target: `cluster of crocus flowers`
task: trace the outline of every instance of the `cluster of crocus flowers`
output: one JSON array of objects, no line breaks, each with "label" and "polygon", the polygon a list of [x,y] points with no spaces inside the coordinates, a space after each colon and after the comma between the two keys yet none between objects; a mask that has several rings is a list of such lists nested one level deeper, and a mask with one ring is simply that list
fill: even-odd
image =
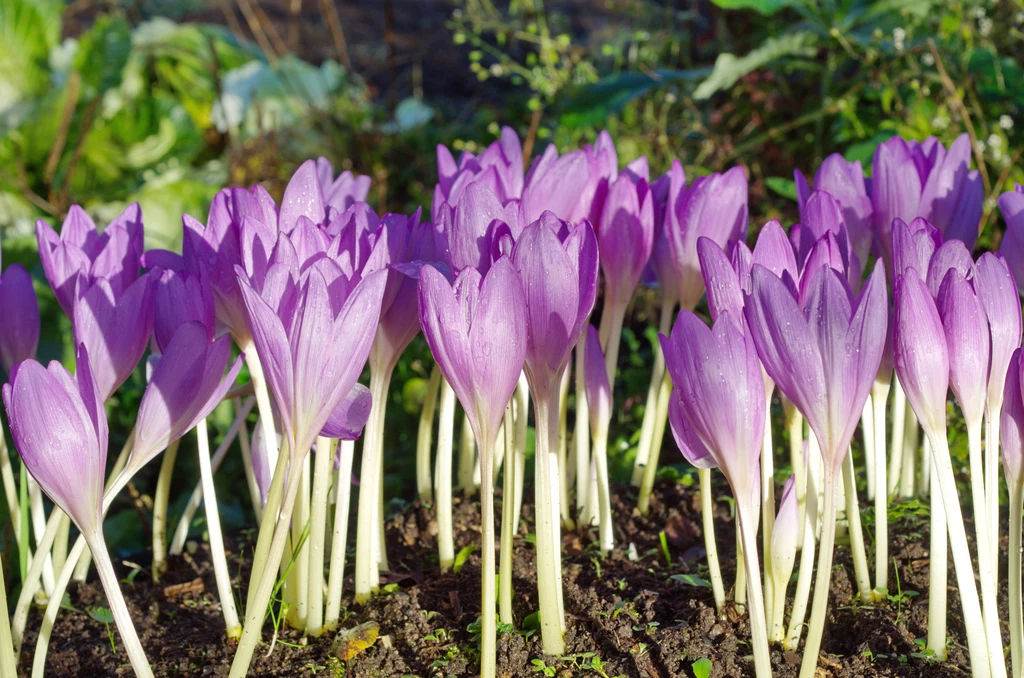
[{"label": "cluster of crocus flowers", "polygon": [[[566,651],[560,530],[592,527],[602,556],[616,549],[609,470],[609,428],[616,417],[616,372],[626,310],[641,280],[658,284],[661,300],[660,331],[633,468],[640,512],[649,510],[666,424],[686,460],[698,468],[709,574],[718,608],[726,602],[712,515],[712,471],[719,468],[735,499],[738,541],[735,600],[750,618],[754,669],[759,678],[771,675],[770,642],[797,651],[806,626],[801,677],[813,677],[825,627],[837,522],[845,522],[861,600],[883,600],[888,584],[886,510],[897,485],[931,494],[932,544],[928,645],[941,658],[945,644],[946,540],[950,539],[974,676],[1005,675],[997,603],[999,450],[1010,496],[1010,639],[1015,676],[1024,669],[1020,544],[1024,480],[1020,462],[1024,420],[1019,282],[1024,278],[1024,188],[998,200],[1008,227],[1000,252],[972,256],[982,199],[966,136],[949,146],[894,138],[878,146],[868,183],[859,164],[830,155],[810,180],[796,172],[799,224],[765,223],[749,249],[747,175],[739,166],[687,182],[682,163],[653,178],[645,157],[623,166],[607,132],[581,150],[560,153],[552,145],[528,165],[514,130],[507,128],[481,153],[437,151],[438,181],[429,210],[379,215],[366,203],[370,181],[320,159],[300,165],[277,202],[263,187],[224,189],[215,196],[206,223],[184,216],[182,253],[145,249],[141,210],[134,204],[101,232],[83,209],[72,207],[59,234],[42,221],[36,228],[42,269],[72,327],[77,361],[74,371],[34,361],[40,323],[30,274],[12,266],[0,278],[0,359],[10,379],[2,392],[16,448],[36,484],[30,511],[36,546],[10,626],[0,619],[0,673],[11,673],[35,593],[49,598],[32,670],[39,677],[64,588],[91,552],[134,670],[151,675],[103,542],[102,516],[129,479],[163,452],[153,507],[154,578],[166,561],[168,494],[180,440],[195,429],[201,478],[168,550],[180,549],[202,501],[226,635],[239,640],[230,676],[245,676],[276,592],[288,611],[286,623],[315,637],[339,625],[356,439],[362,437],[355,548],[354,602],[370,600],[388,567],[384,530],[383,464],[389,440],[384,420],[392,376],[403,352],[421,330],[436,363],[427,391],[416,457],[418,494],[435,502],[441,571],[453,566],[452,485],[455,408],[463,410],[460,487],[481,494],[481,676],[496,676],[498,622],[513,624],[512,557],[523,498],[531,394],[534,435],[534,527],[541,643],[547,655]],[[213,484],[218,465],[237,436],[259,530],[243,620],[236,610]],[[952,390],[968,430],[977,569],[972,562],[946,437],[948,389]],[[128,442],[108,478],[106,407],[148,352],[147,383]],[[854,451],[860,422],[869,499],[875,500],[875,577],[872,585],[862,530]],[[776,393],[786,414],[792,476],[777,484],[771,410]],[[223,401],[233,401],[236,421],[212,454],[206,417]],[[4,490],[12,517],[21,515],[11,464],[0,454]],[[886,456],[886,407],[894,370],[893,443]],[[915,475],[917,425],[926,433],[920,480]],[[496,537],[494,495],[503,481],[500,546]],[[259,420],[250,440],[246,419],[255,406]],[[575,402],[575,432],[567,432],[569,402]],[[83,536],[67,549],[71,521]],[[799,558],[792,607],[786,595]],[[47,519],[40,491],[56,505]],[[589,324],[600,298],[600,326]],[[251,383],[237,384],[244,362]],[[369,387],[357,382],[368,366]]]}]

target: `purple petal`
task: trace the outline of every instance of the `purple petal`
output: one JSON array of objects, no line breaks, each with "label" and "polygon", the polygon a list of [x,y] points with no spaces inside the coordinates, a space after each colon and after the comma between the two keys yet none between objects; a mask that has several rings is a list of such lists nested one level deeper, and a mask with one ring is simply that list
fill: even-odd
[{"label": "purple petal", "polygon": [[320,224],[324,222],[326,215],[326,208],[320,183],[317,176],[316,162],[307,159],[294,173],[285,190],[282,200],[278,222],[281,231],[286,233],[291,231],[297,224],[300,216],[306,216],[313,224]]},{"label": "purple petal", "polygon": [[893,346],[895,371],[917,418],[928,431],[945,432],[945,405],[949,372],[949,359],[943,327],[931,293],[914,268],[908,268],[903,275],[897,277],[894,291],[895,305]]},{"label": "purple petal", "polygon": [[21,264],[15,264],[8,267],[0,279],[0,362],[9,376],[15,364],[35,357],[40,335],[40,313],[31,277]]},{"label": "purple petal", "polygon": [[[1021,482],[1024,471],[1024,397],[1022,397],[1021,376],[1021,348],[1013,351],[1006,377],[1000,425],[1000,434],[1001,454],[1004,471],[1007,480],[1012,486]],[[5,400],[8,387],[4,386]]]},{"label": "purple petal", "polygon": [[943,326],[949,355],[950,373],[950,385],[959,403],[968,426],[980,425],[985,407],[990,355],[990,345],[988,324],[983,307],[970,284],[957,268],[950,268],[942,281],[937,297],[937,307]]},{"label": "purple petal", "polygon": [[996,254],[986,253],[979,258],[974,268],[974,288],[985,311],[991,338],[991,360],[988,372],[988,383],[987,396],[990,406],[998,405],[1010,355],[1021,342],[1022,328],[1020,297],[1015,283],[1004,260]]},{"label": "purple petal", "polygon": [[612,415],[613,405],[604,355],[601,347],[598,330],[592,325],[588,325],[585,347],[578,347],[577,350],[584,349],[584,385],[591,419],[590,424],[596,435],[600,427],[608,424]]},{"label": "purple petal", "polygon": [[324,437],[345,440],[354,440],[358,439],[369,417],[372,407],[372,398],[370,390],[360,384],[355,384],[352,389],[332,412],[320,434]]}]

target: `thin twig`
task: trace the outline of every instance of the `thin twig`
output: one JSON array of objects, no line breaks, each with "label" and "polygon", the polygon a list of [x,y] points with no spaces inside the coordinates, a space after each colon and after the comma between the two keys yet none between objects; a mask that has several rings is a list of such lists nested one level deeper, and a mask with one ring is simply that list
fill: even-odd
[{"label": "thin twig", "polygon": [[84,150],[85,142],[91,130],[96,111],[101,101],[101,97],[96,96],[89,104],[83,117],[80,134],[68,165],[62,188],[58,199],[55,203],[56,208],[61,212],[67,210],[72,178],[78,163]]},{"label": "thin twig", "polygon": [[278,32],[276,27],[266,14],[258,2],[253,8],[261,24],[265,26],[267,34],[274,45],[279,57],[282,57],[288,53],[288,48]]},{"label": "thin twig", "polygon": [[523,145],[523,149],[524,167],[529,167],[537,132],[542,115],[542,109],[538,108],[533,112],[528,133]]},{"label": "thin twig", "polygon": [[334,0],[320,0],[321,13],[326,19],[339,61],[347,70],[351,71],[352,65],[347,48],[347,44],[340,19]]},{"label": "thin twig", "polygon": [[291,0],[289,8],[288,43],[291,52],[298,52],[300,32],[300,17],[302,10],[303,0]]},{"label": "thin twig", "polygon": [[248,0],[236,0],[237,5],[241,11],[255,38],[260,47],[272,65],[276,65],[278,56],[270,42],[264,29]]},{"label": "thin twig", "polygon": [[0,175],[5,181],[18,186],[20,192],[25,199],[49,214],[57,216],[58,212],[55,206],[44,198],[35,193],[31,188],[27,172],[22,155],[16,155],[16,163],[18,171],[18,178],[15,180],[0,166]]},{"label": "thin twig", "polygon": [[68,78],[66,93],[67,98],[65,103],[59,128],[44,170],[44,181],[48,186],[52,181],[67,140],[68,134],[78,100],[81,82],[81,77],[78,71],[73,71]]},{"label": "thin twig", "polygon": [[249,42],[237,18],[230,0],[222,0],[219,4],[223,14],[231,32],[240,43]]},{"label": "thin twig", "polygon": [[[994,209],[995,202],[1013,170],[1024,153],[1024,148],[1017,150],[1012,156],[1001,173],[988,196],[985,202],[985,208],[979,228],[979,234],[983,232]],[[993,243],[993,247],[997,248],[1001,241],[1002,234],[998,234],[999,241]]]},{"label": "thin twig", "polygon": [[978,143],[978,140],[971,117],[956,87],[945,68],[942,57],[938,50],[933,38],[929,38],[927,43],[934,60],[945,90],[956,106],[962,117],[969,136],[976,164],[982,178],[986,194],[990,193],[992,188],[985,161]]}]

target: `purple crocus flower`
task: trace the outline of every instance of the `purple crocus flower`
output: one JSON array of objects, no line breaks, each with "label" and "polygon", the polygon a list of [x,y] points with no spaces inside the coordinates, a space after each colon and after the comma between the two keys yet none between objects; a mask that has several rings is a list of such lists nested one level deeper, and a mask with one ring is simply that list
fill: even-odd
[{"label": "purple crocus flower", "polygon": [[92,370],[103,400],[107,399],[124,383],[141,360],[153,332],[154,280],[151,274],[144,274],[119,295],[115,294],[113,287],[105,278],[101,278],[85,291],[79,290],[73,312],[74,337],[76,345],[85,345],[92,362]]},{"label": "purple crocus flower", "polygon": [[362,278],[346,277],[339,266],[328,258],[322,258],[301,272],[285,263],[275,263],[268,269],[264,286],[260,291],[253,288],[241,267],[238,272],[243,296],[253,329],[253,339],[266,373],[268,385],[280,413],[292,454],[300,460],[310,448],[315,438],[355,383],[367,359],[379,317],[386,276],[385,271],[376,271]]},{"label": "purple crocus flower", "polygon": [[887,316],[887,301],[882,269],[877,266],[859,295],[855,299],[845,278],[832,268],[821,267],[806,287],[800,308],[790,289],[777,276],[756,264],[752,270],[751,293],[746,296],[745,315],[765,370],[779,388],[803,413],[819,441],[821,451],[831,473],[840,468],[880,363],[885,343]]},{"label": "purple crocus flower", "polygon": [[101,510],[107,449],[108,430],[102,395],[93,377],[87,349],[79,344],[76,375],[72,376],[58,361],[52,361],[46,369],[32,358],[13,367],[10,382],[3,385],[2,392],[14,444],[25,466],[47,496],[73,519],[83,533],[95,534],[101,528]]},{"label": "purple crocus flower", "polygon": [[1000,246],[999,252],[1005,259],[1016,281],[1018,288],[1024,287],[1024,184],[1015,184],[1013,191],[1006,192],[999,196],[998,202],[1006,227]]},{"label": "purple crocus flower", "polygon": [[927,276],[933,256],[938,248],[942,246],[944,242],[941,232],[925,219],[917,217],[908,224],[899,218],[893,219],[891,235],[892,242],[891,259],[893,266],[893,279],[904,274],[907,269],[912,267],[917,271],[919,276]]},{"label": "purple crocus flower", "polygon": [[511,262],[521,278],[525,292],[524,299],[528,321],[525,369],[535,400],[549,400],[557,396],[557,389],[573,348],[582,335],[596,299],[598,267],[598,244],[590,224],[584,220],[573,228],[547,211],[536,221],[524,230],[512,251]]},{"label": "purple crocus flower", "polygon": [[124,472],[129,478],[168,446],[191,430],[219,404],[233,384],[241,368],[243,356],[237,357],[225,376],[225,369],[231,356],[230,338],[224,335],[211,343],[208,327],[200,322],[189,321],[182,324],[165,346],[140,403],[136,424],[135,442]]},{"label": "purple crocus flower", "polygon": [[604,274],[606,303],[624,307],[632,296],[650,256],[654,241],[654,207],[652,193],[646,181],[627,172],[620,175],[608,184],[601,211],[595,222],[595,228],[601,253],[601,267]]},{"label": "purple crocus flower", "polygon": [[592,170],[584,150],[573,151],[560,156],[553,144],[547,147],[542,155],[535,160],[526,176],[523,192],[524,222],[531,223],[537,220],[544,211],[550,211],[560,218],[574,223],[590,214],[591,203],[587,201],[586,191]]},{"label": "purple crocus flower", "polygon": [[[847,162],[840,154],[836,153],[829,156],[822,162],[814,176],[814,190],[826,192],[840,204],[842,211],[842,217],[847,229],[852,248],[861,262],[866,262],[871,248],[873,237],[872,219],[873,209],[871,199],[868,193],[860,161]],[[808,203],[812,194],[812,190],[803,174],[798,169],[794,172],[801,223],[807,224],[811,207]]]},{"label": "purple crocus flower", "polygon": [[985,253],[975,262],[973,286],[985,311],[991,343],[991,355],[988,377],[987,401],[993,413],[997,411],[1002,402],[1003,386],[1011,355],[1020,344],[1022,335],[1022,317],[1019,291],[1006,260],[998,254]]},{"label": "purple crocus flower", "polygon": [[591,428],[595,439],[599,437],[599,431],[602,426],[607,426],[612,416],[613,401],[597,328],[592,325],[588,325],[584,357],[585,375],[584,384],[589,410]]},{"label": "purple crocus flower", "polygon": [[457,163],[448,148],[442,145],[437,146],[438,183],[434,191],[432,220],[438,222],[439,216],[438,209],[443,202],[453,207],[458,205],[466,187],[473,183],[479,183],[487,187],[503,205],[522,197],[524,184],[524,164],[521,145],[517,133],[509,127],[502,127],[499,139],[491,143],[485,151],[478,156],[464,150]]},{"label": "purple crocus flower", "polygon": [[968,427],[980,426],[984,414],[991,346],[988,335],[988,325],[984,309],[973,286],[957,268],[950,268],[943,279],[936,297],[937,310],[943,327],[949,362],[949,383],[959,403]]},{"label": "purple crocus flower", "polygon": [[920,143],[896,137],[877,146],[873,162],[872,195],[875,229],[882,255],[890,268],[891,237],[893,220],[899,218],[908,221],[917,217],[927,218],[947,239],[960,239],[972,250],[977,239],[984,195],[978,170],[970,170],[971,148],[968,134],[961,134],[947,150],[933,136]]},{"label": "purple crocus flower", "polygon": [[216,329],[213,297],[208,285],[203,285],[199,278],[187,272],[167,270],[153,272],[157,276],[154,286],[154,326],[153,337],[157,352],[164,353],[174,336],[183,325],[190,322],[198,322],[206,329],[208,341],[212,341]]},{"label": "purple crocus flower", "polygon": [[502,241],[509,242],[518,239],[523,224],[520,205],[516,200],[505,206],[485,184],[473,183],[466,187],[457,206],[451,208],[446,205],[440,209],[438,227],[443,232],[447,248],[446,259],[451,271],[459,271],[468,266],[476,268],[482,275],[486,275],[492,261],[501,255]]},{"label": "purple crocus flower", "polygon": [[35,357],[40,335],[40,314],[37,299],[30,274],[19,264],[13,264],[6,269],[0,279],[0,363],[9,376],[16,364]]},{"label": "purple crocus flower", "polygon": [[51,226],[41,219],[36,222],[37,241],[42,267],[60,305],[70,319],[74,313],[75,294],[80,283],[83,289],[92,286],[98,279],[105,279],[115,294],[119,295],[138,279],[140,258],[144,248],[144,237],[141,208],[134,202],[100,233],[92,220],[78,204],[71,207],[58,236]]},{"label": "purple crocus flower", "polygon": [[[1001,419],[1002,463],[1008,486],[1019,493],[1024,482],[1024,395],[1022,395],[1022,382],[1021,373],[1024,368],[1021,349],[1017,348],[1012,354],[1005,381],[1004,399]],[[1020,615],[1020,607],[1015,612]]]},{"label": "purple crocus flower", "polygon": [[926,430],[945,430],[945,407],[949,376],[949,355],[941,318],[929,289],[912,266],[896,278],[894,292],[895,301],[893,359],[898,378],[916,415]]},{"label": "purple crocus flower", "polygon": [[365,202],[370,186],[370,176],[356,175],[350,171],[346,170],[335,176],[333,165],[325,158],[321,157],[316,160],[316,171],[325,203],[330,208],[343,212],[356,203]]},{"label": "purple crocus flower", "polygon": [[735,167],[723,174],[714,174],[699,178],[687,187],[684,173],[678,162],[674,162],[669,174],[669,186],[665,208],[663,243],[657,245],[659,249],[666,245],[670,256],[670,270],[662,264],[656,264],[662,275],[667,277],[667,270],[673,271],[670,279],[661,281],[663,287],[676,289],[672,297],[678,299],[682,309],[693,310],[704,292],[704,282],[701,275],[696,246],[698,238],[705,235],[723,248],[729,240],[745,240],[748,223],[746,174],[741,167]]},{"label": "purple crocus flower", "polygon": [[[814,247],[829,247],[827,259],[832,267],[846,274],[852,288],[859,289],[862,261],[853,246],[844,220],[845,214],[839,202],[829,194],[822,191],[815,191],[808,197],[801,210],[802,223],[793,226],[790,235],[799,265],[803,268],[816,272],[819,262],[809,264]],[[818,251],[818,256],[824,253]]]}]

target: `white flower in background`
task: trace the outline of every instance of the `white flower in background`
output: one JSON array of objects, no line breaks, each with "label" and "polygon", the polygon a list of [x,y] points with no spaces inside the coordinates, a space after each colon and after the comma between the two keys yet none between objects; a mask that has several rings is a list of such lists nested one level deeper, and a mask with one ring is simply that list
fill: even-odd
[{"label": "white flower in background", "polygon": [[906,31],[903,27],[898,27],[893,29],[893,43],[897,51],[903,51],[904,47],[905,47]]},{"label": "white flower in background", "polygon": [[949,118],[944,115],[937,115],[932,121],[932,127],[937,130],[943,130],[948,127],[950,122]]},{"label": "white flower in background", "polygon": [[1013,119],[1007,114],[1002,114],[999,119],[999,124],[1001,128],[1008,131],[1012,129],[1014,125]]},{"label": "white flower in background", "polygon": [[935,64],[935,60],[933,55],[929,52],[924,52],[921,57],[921,63],[926,67],[930,67]]},{"label": "white flower in background", "polygon": [[994,149],[1002,147],[1003,140],[1001,137],[995,134],[992,134],[988,137],[987,142],[988,146]]},{"label": "white flower in background", "polygon": [[982,37],[987,37],[991,34],[994,24],[993,20],[987,17],[986,17],[979,20],[978,23],[979,32]]}]

